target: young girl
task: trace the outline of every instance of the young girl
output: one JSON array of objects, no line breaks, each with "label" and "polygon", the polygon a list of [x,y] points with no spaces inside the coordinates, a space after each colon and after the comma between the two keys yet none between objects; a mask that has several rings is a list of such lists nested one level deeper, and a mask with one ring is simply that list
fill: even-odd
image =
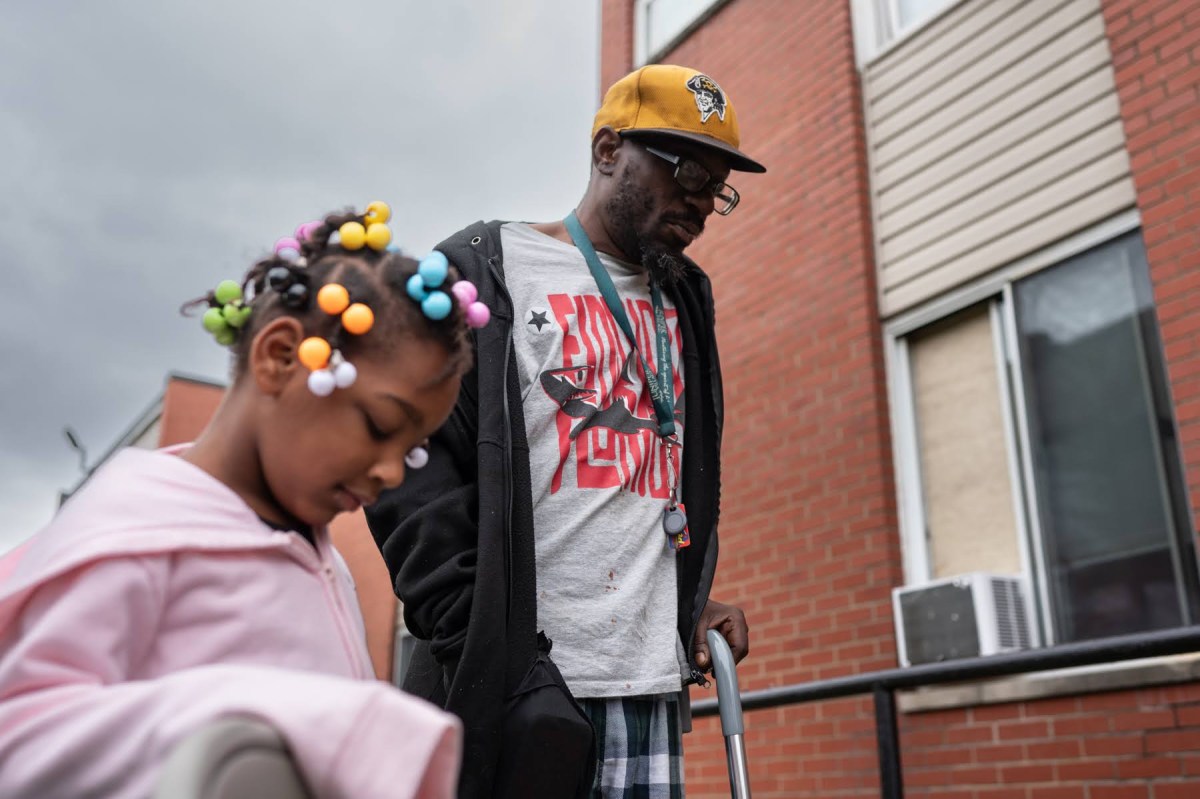
[{"label": "young girl", "polygon": [[124,450],[99,471],[47,526],[0,565],[0,796],[147,797],[152,793],[165,759],[180,740],[214,719],[241,714],[267,720],[284,736],[314,797],[450,797],[457,779],[460,729],[452,717],[373,679],[362,624],[347,570],[331,545],[325,526],[336,514],[368,504],[429,458],[422,444],[450,413],[470,358],[467,327],[488,321],[470,283],[449,280],[445,258],[434,252],[418,265],[390,246],[386,204],[372,203],[365,214],[329,216],[276,243],[274,255],[256,264],[240,285],[227,280],[205,299],[204,327],[234,352],[234,381],[208,428],[193,445],[161,451]]}]

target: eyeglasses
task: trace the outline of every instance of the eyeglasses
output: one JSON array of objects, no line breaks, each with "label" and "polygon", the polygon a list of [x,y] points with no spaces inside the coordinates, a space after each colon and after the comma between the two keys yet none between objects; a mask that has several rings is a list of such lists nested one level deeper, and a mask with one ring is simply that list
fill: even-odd
[{"label": "eyeglasses", "polygon": [[714,210],[721,215],[729,215],[741,199],[738,192],[726,183],[714,180],[710,172],[698,162],[662,151],[647,145],[643,145],[647,152],[670,163],[675,166],[673,176],[678,185],[690,193],[708,192],[716,199]]}]

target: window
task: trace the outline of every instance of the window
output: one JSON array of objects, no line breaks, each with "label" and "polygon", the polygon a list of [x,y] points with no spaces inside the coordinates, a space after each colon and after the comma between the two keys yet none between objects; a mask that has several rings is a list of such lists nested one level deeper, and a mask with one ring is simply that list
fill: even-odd
[{"label": "window", "polygon": [[1196,552],[1141,236],[1134,231],[1032,274],[1000,283],[994,295],[894,337],[891,359],[898,473],[908,578],[911,584],[978,570],[1025,576],[1047,642],[1066,642],[1195,623],[1200,617]]},{"label": "window", "polygon": [[634,33],[634,61],[639,65],[653,62],[663,55],[727,0],[637,0],[635,8]]},{"label": "window", "polygon": [[392,681],[395,686],[401,687],[410,665],[415,648],[418,640],[404,627],[399,612],[397,615],[398,621],[394,643],[393,662],[393,676]]},{"label": "window", "polygon": [[886,49],[893,43],[932,19],[937,13],[951,5],[955,0],[851,0],[851,8],[853,17],[858,58],[860,64],[866,63]]}]

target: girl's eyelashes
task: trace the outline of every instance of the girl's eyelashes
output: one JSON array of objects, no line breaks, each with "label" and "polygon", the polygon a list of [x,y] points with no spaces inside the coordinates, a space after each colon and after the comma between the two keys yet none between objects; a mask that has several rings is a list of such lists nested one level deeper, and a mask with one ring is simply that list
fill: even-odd
[{"label": "girl's eyelashes", "polygon": [[373,440],[382,442],[388,439],[393,434],[384,430],[378,425],[377,425],[369,413],[362,411],[363,416],[369,435]]}]

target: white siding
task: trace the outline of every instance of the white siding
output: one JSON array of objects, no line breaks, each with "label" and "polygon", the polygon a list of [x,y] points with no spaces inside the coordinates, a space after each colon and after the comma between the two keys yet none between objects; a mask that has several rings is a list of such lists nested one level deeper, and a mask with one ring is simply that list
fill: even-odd
[{"label": "white siding", "polygon": [[1135,198],[1099,0],[967,0],[864,71],[863,79],[882,315],[891,316],[1135,205]]}]

